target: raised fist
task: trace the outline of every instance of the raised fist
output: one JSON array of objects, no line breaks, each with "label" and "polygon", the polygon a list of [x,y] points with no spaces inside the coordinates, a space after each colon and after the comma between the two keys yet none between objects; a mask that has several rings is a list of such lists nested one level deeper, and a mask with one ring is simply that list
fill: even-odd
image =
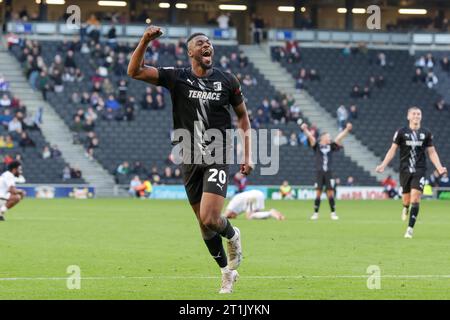
[{"label": "raised fist", "polygon": [[159,37],[163,34],[160,27],[156,26],[149,26],[145,31],[142,37],[145,41],[149,42]]}]

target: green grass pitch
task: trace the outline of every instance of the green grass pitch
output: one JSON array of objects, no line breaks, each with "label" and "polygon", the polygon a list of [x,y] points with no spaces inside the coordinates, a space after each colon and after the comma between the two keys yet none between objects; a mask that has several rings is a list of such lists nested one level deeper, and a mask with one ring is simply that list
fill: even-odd
[{"label": "green grass pitch", "polygon": [[[400,220],[401,206],[400,201],[337,201],[340,221],[330,221],[327,202],[323,202],[319,221],[308,220],[312,210],[312,201],[268,201],[267,207],[274,207],[286,214],[287,221],[264,220],[247,222],[242,216],[232,222],[241,229],[244,259],[239,270],[241,277],[232,296],[222,296],[217,293],[220,286],[220,275],[201,238],[196,220],[186,201],[169,201],[118,199],[71,200],[36,200],[28,199],[7,213],[7,222],[0,222],[0,299],[331,299],[450,299],[450,202],[423,201],[413,240],[403,239],[406,224]],[[67,289],[68,265],[78,265],[81,270],[81,289]],[[367,286],[368,275],[367,268],[371,265],[379,266],[381,274],[381,288],[369,290]]]}]

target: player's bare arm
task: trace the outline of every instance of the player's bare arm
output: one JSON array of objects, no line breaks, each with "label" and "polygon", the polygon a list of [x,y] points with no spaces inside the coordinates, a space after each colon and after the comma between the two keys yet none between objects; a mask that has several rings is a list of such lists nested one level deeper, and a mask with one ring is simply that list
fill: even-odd
[{"label": "player's bare arm", "polygon": [[161,28],[156,26],[151,26],[146,29],[138,45],[133,53],[129,63],[127,72],[130,77],[134,79],[143,81],[148,82],[152,84],[157,85],[159,76],[159,72],[156,68],[149,66],[144,65],[144,59],[145,53],[150,42],[155,39],[162,35]]},{"label": "player's bare arm", "polygon": [[12,185],[9,189],[9,193],[13,195],[18,195],[22,198],[24,198],[26,194],[24,190],[18,189],[13,186]]},{"label": "player's bare arm", "polygon": [[398,146],[396,143],[392,143],[392,144],[385,157],[382,163],[376,167],[376,172],[380,173],[384,172],[384,171],[386,167],[392,160],[395,156]]},{"label": "player's bare arm", "polygon": [[432,147],[428,147],[427,150],[431,162],[432,162],[436,169],[439,175],[443,175],[443,174],[447,173],[447,168],[442,166],[442,165],[437,152],[434,146],[430,146]]},{"label": "player's bare arm", "polygon": [[347,123],[347,124],[344,130],[343,130],[336,136],[335,141],[338,145],[341,145],[342,143],[342,141],[348,134],[352,129],[352,125],[351,123]]},{"label": "player's bare arm", "polygon": [[300,128],[302,128],[301,129],[307,137],[309,142],[311,146],[311,147],[315,146],[316,142],[316,140],[313,134],[310,132],[306,123],[303,123]]},{"label": "player's bare arm", "polygon": [[250,131],[251,127],[245,102],[243,102],[234,108],[238,119],[238,127],[241,131],[245,133],[244,138],[244,163],[240,165],[240,172],[246,175],[250,174],[254,166],[251,161],[251,138]]}]

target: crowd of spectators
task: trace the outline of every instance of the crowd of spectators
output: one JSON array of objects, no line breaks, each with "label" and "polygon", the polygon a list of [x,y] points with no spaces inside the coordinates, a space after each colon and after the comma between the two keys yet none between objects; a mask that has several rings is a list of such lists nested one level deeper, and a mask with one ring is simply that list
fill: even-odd
[{"label": "crowd of spectators", "polygon": [[[436,61],[436,60],[432,53],[428,53],[420,56],[416,60],[414,65],[415,71],[411,81],[414,83],[423,84],[430,89],[434,89],[439,82],[439,79],[435,72],[438,67],[442,73],[448,77],[450,77],[450,63],[448,55],[443,56],[440,61]],[[442,96],[436,102],[434,106],[439,111],[448,110],[449,106],[447,102]]]},{"label": "crowd of spectators", "polygon": [[128,161],[124,161],[118,165],[115,171],[115,177],[116,183],[123,184],[136,176],[137,176],[142,180],[149,180],[152,185],[161,185],[181,183],[181,169],[168,161],[166,166],[162,169],[155,165],[147,167],[140,161],[135,161],[131,166]]}]

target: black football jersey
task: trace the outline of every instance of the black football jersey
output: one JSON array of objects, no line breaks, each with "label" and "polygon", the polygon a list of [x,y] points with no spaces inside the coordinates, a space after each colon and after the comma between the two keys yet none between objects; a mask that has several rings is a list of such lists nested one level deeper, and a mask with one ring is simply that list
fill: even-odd
[{"label": "black football jersey", "polygon": [[400,172],[406,172],[413,173],[419,170],[426,170],[426,157],[425,153],[427,148],[433,146],[433,137],[431,132],[424,128],[420,128],[417,130],[413,130],[408,127],[403,127],[394,134],[393,142],[399,146],[400,150]]},{"label": "black football jersey", "polygon": [[[232,148],[230,139],[226,139],[227,130],[232,128],[232,123],[231,108],[240,105],[243,101],[243,97],[240,84],[236,77],[230,73],[213,68],[211,74],[205,77],[198,77],[193,74],[191,67],[184,68],[160,67],[158,85],[165,87],[170,91],[173,108],[173,121],[174,129],[185,129],[190,133],[191,139],[191,152],[200,151],[203,155],[217,148],[217,144],[223,145],[223,150]],[[213,133],[218,130],[224,139],[218,139]],[[174,144],[181,141],[175,138]]]},{"label": "black football jersey", "polygon": [[341,148],[340,147],[337,143],[333,142],[330,144],[326,144],[324,145],[317,143],[312,147],[315,155],[315,163],[316,169],[317,171],[326,172],[331,171],[332,161],[332,156],[333,152],[337,151]]}]

